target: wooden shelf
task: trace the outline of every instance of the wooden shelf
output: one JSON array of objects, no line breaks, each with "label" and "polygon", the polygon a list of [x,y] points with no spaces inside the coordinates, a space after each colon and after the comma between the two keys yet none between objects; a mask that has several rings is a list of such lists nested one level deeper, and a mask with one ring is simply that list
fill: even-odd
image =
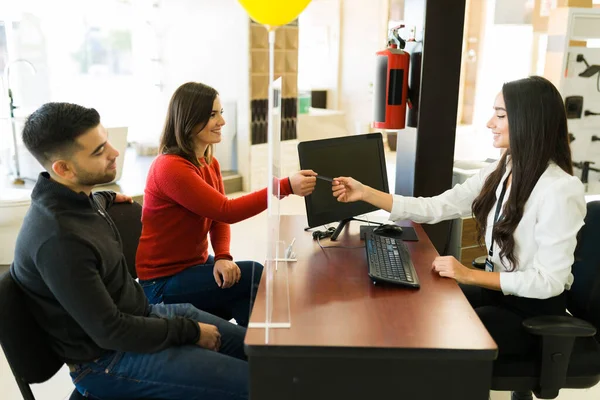
[{"label": "wooden shelf", "polygon": [[[282,78],[281,89],[282,111],[281,119],[282,123],[281,133],[283,138],[290,139],[296,138],[297,113],[289,104],[296,104],[298,93],[297,85],[298,73],[298,29],[297,20],[275,30],[274,57],[274,79]],[[268,38],[269,36],[266,28],[252,21],[249,25],[250,37],[249,49],[250,65],[250,107],[251,113],[250,118],[251,144],[256,145],[264,142],[266,138],[266,116],[265,102],[269,94],[269,65],[270,59]]]}]

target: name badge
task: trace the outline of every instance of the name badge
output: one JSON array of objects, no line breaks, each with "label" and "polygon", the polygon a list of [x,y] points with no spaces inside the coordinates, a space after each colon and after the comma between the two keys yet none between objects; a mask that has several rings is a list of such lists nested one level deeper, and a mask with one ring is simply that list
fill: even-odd
[{"label": "name badge", "polygon": [[493,272],[494,270],[494,265],[490,258],[486,258],[485,267],[485,271],[488,272]]}]

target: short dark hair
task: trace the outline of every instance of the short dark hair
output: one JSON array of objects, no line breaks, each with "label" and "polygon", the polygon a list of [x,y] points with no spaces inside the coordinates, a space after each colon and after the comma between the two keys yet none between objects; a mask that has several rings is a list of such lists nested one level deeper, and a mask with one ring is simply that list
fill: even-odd
[{"label": "short dark hair", "polygon": [[22,134],[23,143],[36,159],[45,166],[57,156],[68,157],[76,144],[75,139],[100,124],[100,114],[94,109],[81,106],[75,104],[54,102],[44,104],[30,115],[26,120]]}]

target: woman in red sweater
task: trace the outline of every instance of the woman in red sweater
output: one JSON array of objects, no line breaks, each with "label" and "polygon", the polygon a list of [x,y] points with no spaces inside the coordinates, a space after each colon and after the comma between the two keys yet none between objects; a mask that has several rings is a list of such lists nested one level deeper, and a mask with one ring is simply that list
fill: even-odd
[{"label": "woman in red sweater", "polygon": [[[142,217],[143,226],[136,259],[137,273],[145,292],[151,303],[190,303],[200,309],[226,319],[235,318],[239,325],[247,326],[251,307],[263,269],[261,264],[251,261],[234,261],[230,251],[230,224],[253,216],[267,209],[267,188],[235,199],[227,199],[219,164],[213,156],[213,145],[221,141],[221,129],[225,122],[218,93],[215,89],[200,83],[189,82],[179,87],[171,98],[160,145],[160,154],[154,161],[147,176]],[[316,183],[315,172],[307,170],[278,181],[281,197],[293,194],[304,196],[313,192]],[[208,235],[215,255],[208,255]]]}]

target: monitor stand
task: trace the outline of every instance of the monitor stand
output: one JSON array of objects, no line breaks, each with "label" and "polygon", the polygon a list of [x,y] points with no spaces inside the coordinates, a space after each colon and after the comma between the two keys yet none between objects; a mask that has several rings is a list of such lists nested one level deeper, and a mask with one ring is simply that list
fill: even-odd
[{"label": "monitor stand", "polygon": [[344,219],[340,221],[337,227],[332,235],[331,234],[330,240],[333,241],[337,240],[338,237],[341,232],[344,228],[349,222],[354,220],[355,221],[366,222],[372,224],[380,225],[384,225],[384,223],[377,222],[373,221],[369,221],[352,217],[350,218]]}]

